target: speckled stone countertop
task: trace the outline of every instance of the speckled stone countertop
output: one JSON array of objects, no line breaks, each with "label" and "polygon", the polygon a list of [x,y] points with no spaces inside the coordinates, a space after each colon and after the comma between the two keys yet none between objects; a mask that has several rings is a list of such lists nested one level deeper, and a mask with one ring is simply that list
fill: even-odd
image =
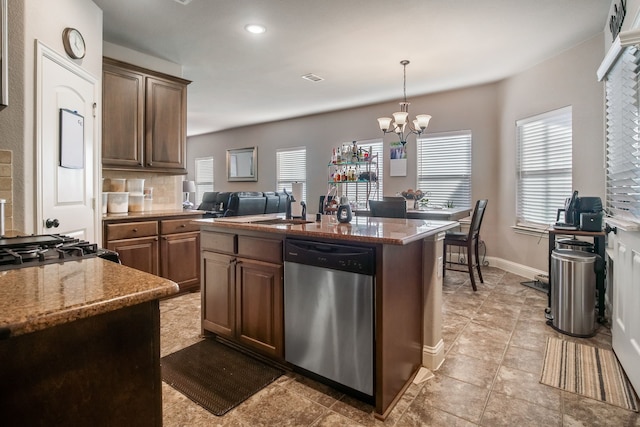
[{"label": "speckled stone countertop", "polygon": [[258,221],[282,217],[282,215],[267,215],[197,219],[192,222],[201,225],[202,230],[211,227],[219,230],[221,228],[251,230],[299,236],[374,243],[404,245],[447,230],[459,226],[458,221],[444,221],[371,217],[354,217],[350,223],[338,223],[335,216],[323,215],[320,222],[312,221],[302,224],[262,224]]},{"label": "speckled stone countertop", "polygon": [[0,272],[0,337],[5,338],[33,332],[76,320],[93,316],[178,293],[178,285],[172,281],[99,258],[89,258],[78,261],[71,261],[4,271]]},{"label": "speckled stone countertop", "polygon": [[205,211],[195,210],[152,210],[150,211],[119,213],[109,213],[102,216],[103,221],[127,220],[156,219],[160,219],[168,217],[178,217],[204,215]]}]

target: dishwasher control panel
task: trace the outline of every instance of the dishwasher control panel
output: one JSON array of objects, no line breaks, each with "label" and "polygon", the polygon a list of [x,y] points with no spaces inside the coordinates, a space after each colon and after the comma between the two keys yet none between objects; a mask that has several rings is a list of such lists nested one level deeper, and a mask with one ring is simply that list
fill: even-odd
[{"label": "dishwasher control panel", "polygon": [[286,261],[350,272],[373,276],[375,273],[375,252],[373,248],[317,242],[311,241],[291,239],[286,239],[284,259]]}]

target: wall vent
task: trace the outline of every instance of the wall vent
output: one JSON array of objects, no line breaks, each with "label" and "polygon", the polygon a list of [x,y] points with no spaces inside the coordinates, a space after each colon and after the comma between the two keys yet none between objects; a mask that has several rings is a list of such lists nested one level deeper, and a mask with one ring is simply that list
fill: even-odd
[{"label": "wall vent", "polygon": [[301,77],[306,80],[313,82],[317,82],[325,80],[321,77],[312,73],[310,73],[302,76]]}]

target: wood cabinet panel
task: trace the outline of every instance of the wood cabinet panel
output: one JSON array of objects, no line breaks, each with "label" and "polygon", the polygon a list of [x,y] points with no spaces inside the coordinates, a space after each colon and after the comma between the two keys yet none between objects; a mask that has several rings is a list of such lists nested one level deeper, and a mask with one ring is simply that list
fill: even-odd
[{"label": "wood cabinet panel", "polygon": [[283,251],[282,240],[271,239],[246,236],[238,236],[238,246],[237,250],[240,257],[255,259],[276,263],[282,263]]},{"label": "wood cabinet panel", "polygon": [[191,232],[189,233],[178,233],[161,236],[161,276],[178,283],[182,292],[199,286],[200,282],[200,232]]},{"label": "wood cabinet panel", "polygon": [[144,77],[140,74],[104,63],[103,72],[103,97],[102,158],[103,163],[118,166],[141,167],[143,156],[144,108]]},{"label": "wood cabinet panel", "polygon": [[202,267],[201,274],[203,286],[202,291],[202,304],[203,328],[212,332],[229,337],[233,337],[235,330],[235,257],[215,253],[207,251],[202,251]]},{"label": "wood cabinet panel", "polygon": [[266,354],[282,358],[284,357],[283,350],[284,337],[283,332],[283,269],[282,265],[242,259],[238,263],[236,269],[236,309],[237,337],[239,341]]},{"label": "wood cabinet panel", "polygon": [[186,105],[186,86],[184,85],[157,78],[147,77],[146,82],[146,107],[145,112],[147,117],[145,134],[146,142],[146,166],[157,168],[186,169],[185,157],[186,143],[186,110],[182,107]]},{"label": "wood cabinet panel", "polygon": [[107,241],[107,249],[118,252],[122,264],[130,267],[156,275],[159,275],[158,261],[159,259],[159,253],[158,236],[153,237],[149,237],[130,239]]},{"label": "wood cabinet panel", "polygon": [[237,253],[237,237],[235,234],[225,233],[217,233],[207,232],[202,234],[201,239],[201,248],[204,250],[213,250],[220,253],[233,254]]},{"label": "wood cabinet panel", "polygon": [[179,233],[200,231],[200,225],[191,223],[194,218],[180,218],[182,219],[160,220],[160,233],[164,235],[167,234]]},{"label": "wood cabinet panel", "polygon": [[154,236],[158,235],[158,225],[157,221],[147,221],[143,222],[137,222],[113,224],[107,224],[106,229],[106,240],[110,241],[114,240]]}]

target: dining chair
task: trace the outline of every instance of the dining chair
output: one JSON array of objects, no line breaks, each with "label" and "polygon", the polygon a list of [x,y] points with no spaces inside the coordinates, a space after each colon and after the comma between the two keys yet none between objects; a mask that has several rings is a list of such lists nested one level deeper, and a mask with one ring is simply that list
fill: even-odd
[{"label": "dining chair", "polygon": [[[467,252],[466,263],[470,277],[472,287],[474,291],[477,291],[473,268],[476,267],[481,284],[484,283],[480,267],[479,252],[478,248],[480,239],[479,234],[488,199],[481,199],[476,202],[468,233],[464,232],[448,231],[445,233],[444,244],[444,253],[445,261],[443,264],[443,278],[446,270],[462,271],[456,268],[452,268],[453,265],[464,265],[463,263],[451,261],[451,257],[447,261],[447,248],[451,246],[465,247]],[[475,255],[475,264],[473,261],[473,255]]]},{"label": "dining chair", "polygon": [[373,200],[369,200],[370,213],[372,217],[404,218],[407,216],[406,209],[406,204],[404,200],[380,201]]}]

